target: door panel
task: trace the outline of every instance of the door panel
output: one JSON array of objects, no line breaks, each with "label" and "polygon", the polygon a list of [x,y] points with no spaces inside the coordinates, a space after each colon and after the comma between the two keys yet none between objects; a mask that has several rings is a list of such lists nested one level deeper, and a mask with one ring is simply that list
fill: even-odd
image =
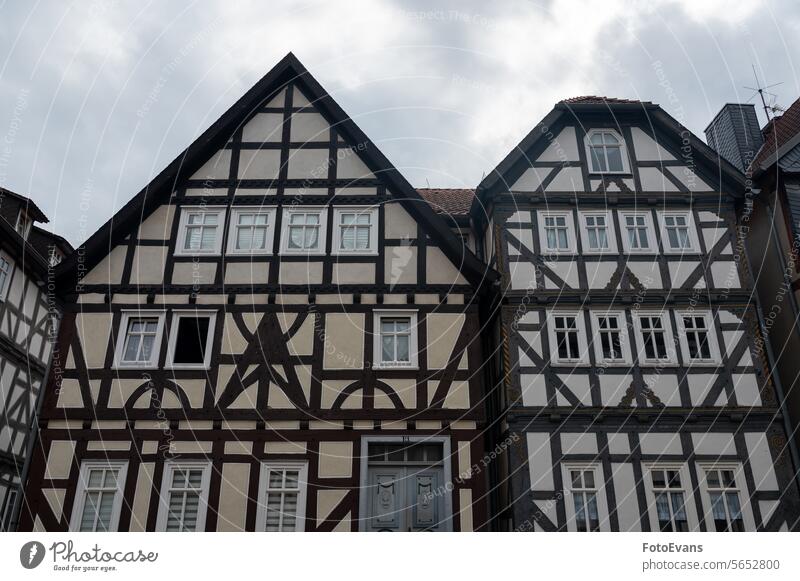
[{"label": "door panel", "polygon": [[408,479],[411,486],[411,500],[413,498],[411,530],[435,530],[440,524],[442,511],[440,510],[441,492],[438,488],[440,480],[438,470],[432,470],[419,473],[411,474]]},{"label": "door panel", "polygon": [[370,508],[371,512],[369,521],[371,530],[397,531],[404,530],[403,508],[404,502],[404,492],[403,481],[404,473],[403,469],[381,469],[379,470],[370,470],[370,483],[369,492],[371,496]]}]

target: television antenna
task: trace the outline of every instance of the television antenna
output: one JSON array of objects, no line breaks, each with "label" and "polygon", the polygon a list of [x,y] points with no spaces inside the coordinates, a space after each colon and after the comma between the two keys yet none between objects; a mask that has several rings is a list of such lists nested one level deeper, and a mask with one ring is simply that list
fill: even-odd
[{"label": "television antenna", "polygon": [[[781,82],[762,87],[759,82],[755,67],[756,66],[752,65],[756,87],[743,87],[746,89],[754,91],[754,93],[747,101],[752,100],[755,95],[758,94],[762,103],[762,104],[768,123],[771,119],[770,114],[774,115],[785,111],[775,103],[777,95],[766,90],[784,84]],[[765,95],[771,98],[772,104],[768,105]]]}]

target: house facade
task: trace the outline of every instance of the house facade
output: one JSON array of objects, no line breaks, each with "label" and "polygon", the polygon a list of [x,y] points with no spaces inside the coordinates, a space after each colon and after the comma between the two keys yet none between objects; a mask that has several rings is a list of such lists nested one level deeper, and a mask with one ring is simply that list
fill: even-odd
[{"label": "house facade", "polygon": [[0,189],[0,531],[14,530],[22,499],[21,489],[26,470],[26,463],[33,441],[35,413],[51,357],[61,310],[60,302],[54,291],[50,267],[59,257],[69,253],[72,249],[64,240],[38,227],[34,222],[47,222],[47,218],[30,199],[5,189]]},{"label": "house facade", "polygon": [[479,299],[492,277],[446,222],[408,183],[292,55],[288,55],[60,267],[58,283],[68,297],[55,360],[62,373],[50,380],[40,419],[41,437],[32,459],[22,530],[215,531],[450,531],[480,530],[488,526],[487,475],[471,469],[484,456],[483,358],[480,341]]},{"label": "house facade", "polygon": [[[800,421],[800,361],[796,355],[800,350],[800,310],[798,303],[800,284],[800,262],[797,257],[800,246],[800,101],[795,101],[783,114],[773,117],[763,129],[759,128],[754,107],[750,104],[726,104],[706,131],[709,139],[724,158],[743,160],[748,179],[747,203],[740,209],[740,220],[749,260],[756,279],[756,288],[762,309],[768,341],[775,363],[773,376],[779,383],[785,395],[787,411],[792,426],[797,426]],[[800,433],[794,430],[794,454],[800,442]],[[747,139],[727,137],[747,135]],[[715,134],[726,138],[714,139]]]},{"label": "house facade", "polygon": [[788,530],[798,526],[798,491],[781,407],[769,369],[753,291],[753,276],[739,250],[736,206],[744,200],[745,177],[660,108],[644,102],[585,97],[560,102],[479,186],[473,216],[484,258],[501,273],[504,301],[496,312],[495,332],[499,340],[498,383],[492,407],[501,411],[495,439],[510,444],[495,477],[495,528],[502,530],[581,531]]}]

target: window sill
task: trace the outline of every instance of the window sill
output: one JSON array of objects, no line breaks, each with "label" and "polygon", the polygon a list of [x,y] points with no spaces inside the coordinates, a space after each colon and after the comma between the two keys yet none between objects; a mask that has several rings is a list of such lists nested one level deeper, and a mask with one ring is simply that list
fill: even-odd
[{"label": "window sill", "polygon": [[129,370],[156,370],[160,368],[157,364],[147,363],[137,364],[117,363],[112,364],[112,370],[118,370],[122,371]]},{"label": "window sill", "polygon": [[406,365],[376,364],[373,365],[372,369],[377,370],[401,370],[418,371],[419,369],[418,365],[414,364]]}]

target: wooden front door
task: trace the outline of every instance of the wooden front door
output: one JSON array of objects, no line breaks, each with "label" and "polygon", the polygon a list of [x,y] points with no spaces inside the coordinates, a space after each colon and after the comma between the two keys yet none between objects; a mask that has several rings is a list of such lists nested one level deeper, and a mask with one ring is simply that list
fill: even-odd
[{"label": "wooden front door", "polygon": [[370,444],[370,454],[365,491],[369,498],[366,531],[430,531],[445,530],[449,515],[445,515],[445,495],[449,493],[444,481],[443,461],[440,444]]}]

